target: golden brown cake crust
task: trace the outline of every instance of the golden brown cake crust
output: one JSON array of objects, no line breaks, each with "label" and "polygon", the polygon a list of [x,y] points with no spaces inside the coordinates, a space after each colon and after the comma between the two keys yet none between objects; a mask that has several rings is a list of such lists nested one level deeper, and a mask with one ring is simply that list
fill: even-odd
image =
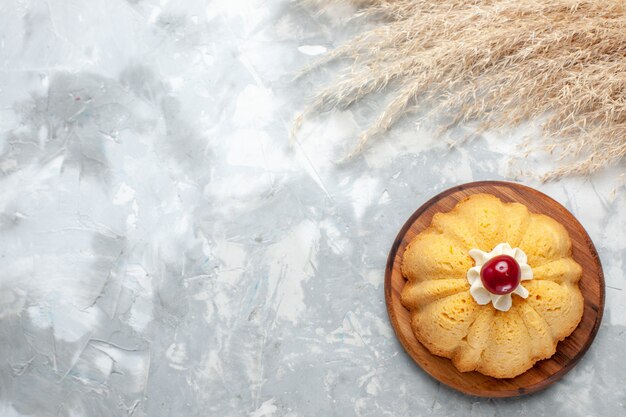
[{"label": "golden brown cake crust", "polygon": [[[547,215],[530,213],[524,205],[517,203],[504,203],[494,196],[487,194],[475,194],[461,201],[449,212],[434,215],[430,226],[411,241],[403,254],[402,272],[407,281],[401,295],[403,305],[410,311],[412,329],[417,339],[433,354],[449,358],[460,371],[477,371],[496,378],[512,378],[528,370],[539,360],[548,358],[555,353],[557,343],[572,333],[582,319],[583,298],[578,285],[583,270],[571,257],[571,241],[565,227]],[[525,252],[535,277],[523,283],[530,295],[525,299],[513,294],[513,305],[509,311],[498,311],[490,304],[479,306],[470,294],[466,273],[475,264],[468,252],[474,248],[487,252],[505,241]]]}]

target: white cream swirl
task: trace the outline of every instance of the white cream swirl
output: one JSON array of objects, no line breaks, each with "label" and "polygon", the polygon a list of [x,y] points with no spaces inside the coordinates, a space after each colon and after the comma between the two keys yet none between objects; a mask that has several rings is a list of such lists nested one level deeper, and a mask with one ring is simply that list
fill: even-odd
[{"label": "white cream swirl", "polygon": [[[502,311],[508,311],[512,305],[512,294],[516,294],[523,298],[527,298],[529,293],[521,284],[524,281],[533,279],[533,273],[531,268],[527,263],[527,255],[519,248],[512,248],[509,243],[500,243],[494,247],[492,251],[487,253],[479,249],[471,249],[468,254],[475,260],[475,266],[469,269],[467,273],[467,278],[470,285],[470,293],[476,302],[480,305],[485,305],[492,302],[495,309]],[[492,293],[485,288],[481,279],[481,267],[488,261],[494,257],[501,255],[507,255],[513,257],[519,265],[521,274],[520,284],[509,294],[500,295]]]}]

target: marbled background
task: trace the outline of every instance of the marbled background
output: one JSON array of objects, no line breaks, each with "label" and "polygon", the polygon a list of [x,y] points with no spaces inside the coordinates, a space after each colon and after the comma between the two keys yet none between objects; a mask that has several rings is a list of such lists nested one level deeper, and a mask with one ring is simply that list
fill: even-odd
[{"label": "marbled background", "polygon": [[533,127],[491,133],[453,148],[434,135],[434,127],[416,125],[409,118],[370,147],[366,153],[345,164],[336,163],[375,114],[378,96],[349,111],[332,113],[306,122],[293,148],[288,145],[292,119],[315,89],[333,74],[333,65],[293,83],[295,72],[363,27],[346,19],[350,11],[336,9],[323,16],[284,0],[159,1],[155,0],[3,0],[0,9],[0,417],[32,416],[378,416],[425,415],[448,416],[613,416],[625,414],[626,283],[623,260],[626,256],[626,197],[619,169],[543,185],[521,178],[565,204],[583,223],[598,247],[607,277],[607,308],[597,339],[580,364],[559,383],[539,394],[512,400],[491,400],[466,397],[434,382],[412,363],[395,338],[387,318],[383,294],[383,270],[390,245],[407,216],[432,195],[458,183],[484,179],[515,179],[519,170],[543,171],[551,166],[549,156],[511,160],[522,137],[537,134]]}]

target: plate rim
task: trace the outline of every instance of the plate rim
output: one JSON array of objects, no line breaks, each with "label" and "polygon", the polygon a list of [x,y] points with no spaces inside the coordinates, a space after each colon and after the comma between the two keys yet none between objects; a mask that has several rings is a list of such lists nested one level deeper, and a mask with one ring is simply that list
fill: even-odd
[{"label": "plate rim", "polygon": [[[599,255],[595,246],[586,229],[568,209],[555,199],[536,189],[516,182],[495,180],[483,180],[464,183],[448,188],[434,195],[418,207],[408,218],[400,229],[393,242],[387,258],[384,281],[384,291],[387,313],[395,335],[405,352],[420,369],[436,381],[464,394],[476,397],[493,398],[500,398],[515,397],[529,394],[540,391],[550,386],[561,378],[579,362],[594,341],[602,321],[605,303],[605,284],[604,273]],[[498,391],[497,396],[490,393],[482,393],[478,391],[468,391],[452,385],[440,379],[424,366],[413,355],[405,343],[404,336],[401,332],[392,302],[392,286],[391,281],[396,255],[406,233],[420,216],[433,204],[455,192],[486,185],[507,187],[512,189],[519,188],[532,193],[538,194],[543,198],[549,200],[571,217],[585,233],[584,237],[590,251],[591,256],[597,261],[598,267],[597,279],[600,285],[600,302],[595,321],[588,338],[575,355],[558,371],[546,378],[526,388]],[[464,375],[459,370],[459,375]],[[429,352],[431,356],[436,356]]]}]

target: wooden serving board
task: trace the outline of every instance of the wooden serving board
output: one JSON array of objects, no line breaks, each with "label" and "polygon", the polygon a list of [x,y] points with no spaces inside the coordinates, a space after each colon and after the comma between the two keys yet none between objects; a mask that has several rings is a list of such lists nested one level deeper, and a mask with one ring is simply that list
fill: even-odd
[{"label": "wooden serving board", "polygon": [[[392,247],[388,258],[385,277],[385,295],[389,317],[396,334],[406,351],[420,367],[434,378],[450,387],[470,395],[485,397],[511,397],[534,392],[547,387],[559,379],[574,366],[590,346],[598,330],[604,309],[605,287],[602,267],[594,245],[583,227],[569,211],[553,199],[538,191],[520,184],[494,181],[485,181],[465,184],[447,190],[430,199],[411,216],[400,231]],[[407,244],[418,234],[430,225],[432,216],[438,212],[448,212],[462,199],[475,193],[488,193],[496,196],[505,202],[518,202],[526,205],[531,212],[549,215],[565,226],[572,241],[573,258],[583,267],[583,275],[579,283],[585,302],[583,317],[580,324],[570,336],[558,344],[556,354],[548,359],[537,362],[530,370],[514,378],[508,379],[497,379],[475,372],[460,373],[449,359],[433,355],[414,337],[411,329],[409,311],[401,304],[400,295],[406,281],[401,273],[401,259]]]}]

